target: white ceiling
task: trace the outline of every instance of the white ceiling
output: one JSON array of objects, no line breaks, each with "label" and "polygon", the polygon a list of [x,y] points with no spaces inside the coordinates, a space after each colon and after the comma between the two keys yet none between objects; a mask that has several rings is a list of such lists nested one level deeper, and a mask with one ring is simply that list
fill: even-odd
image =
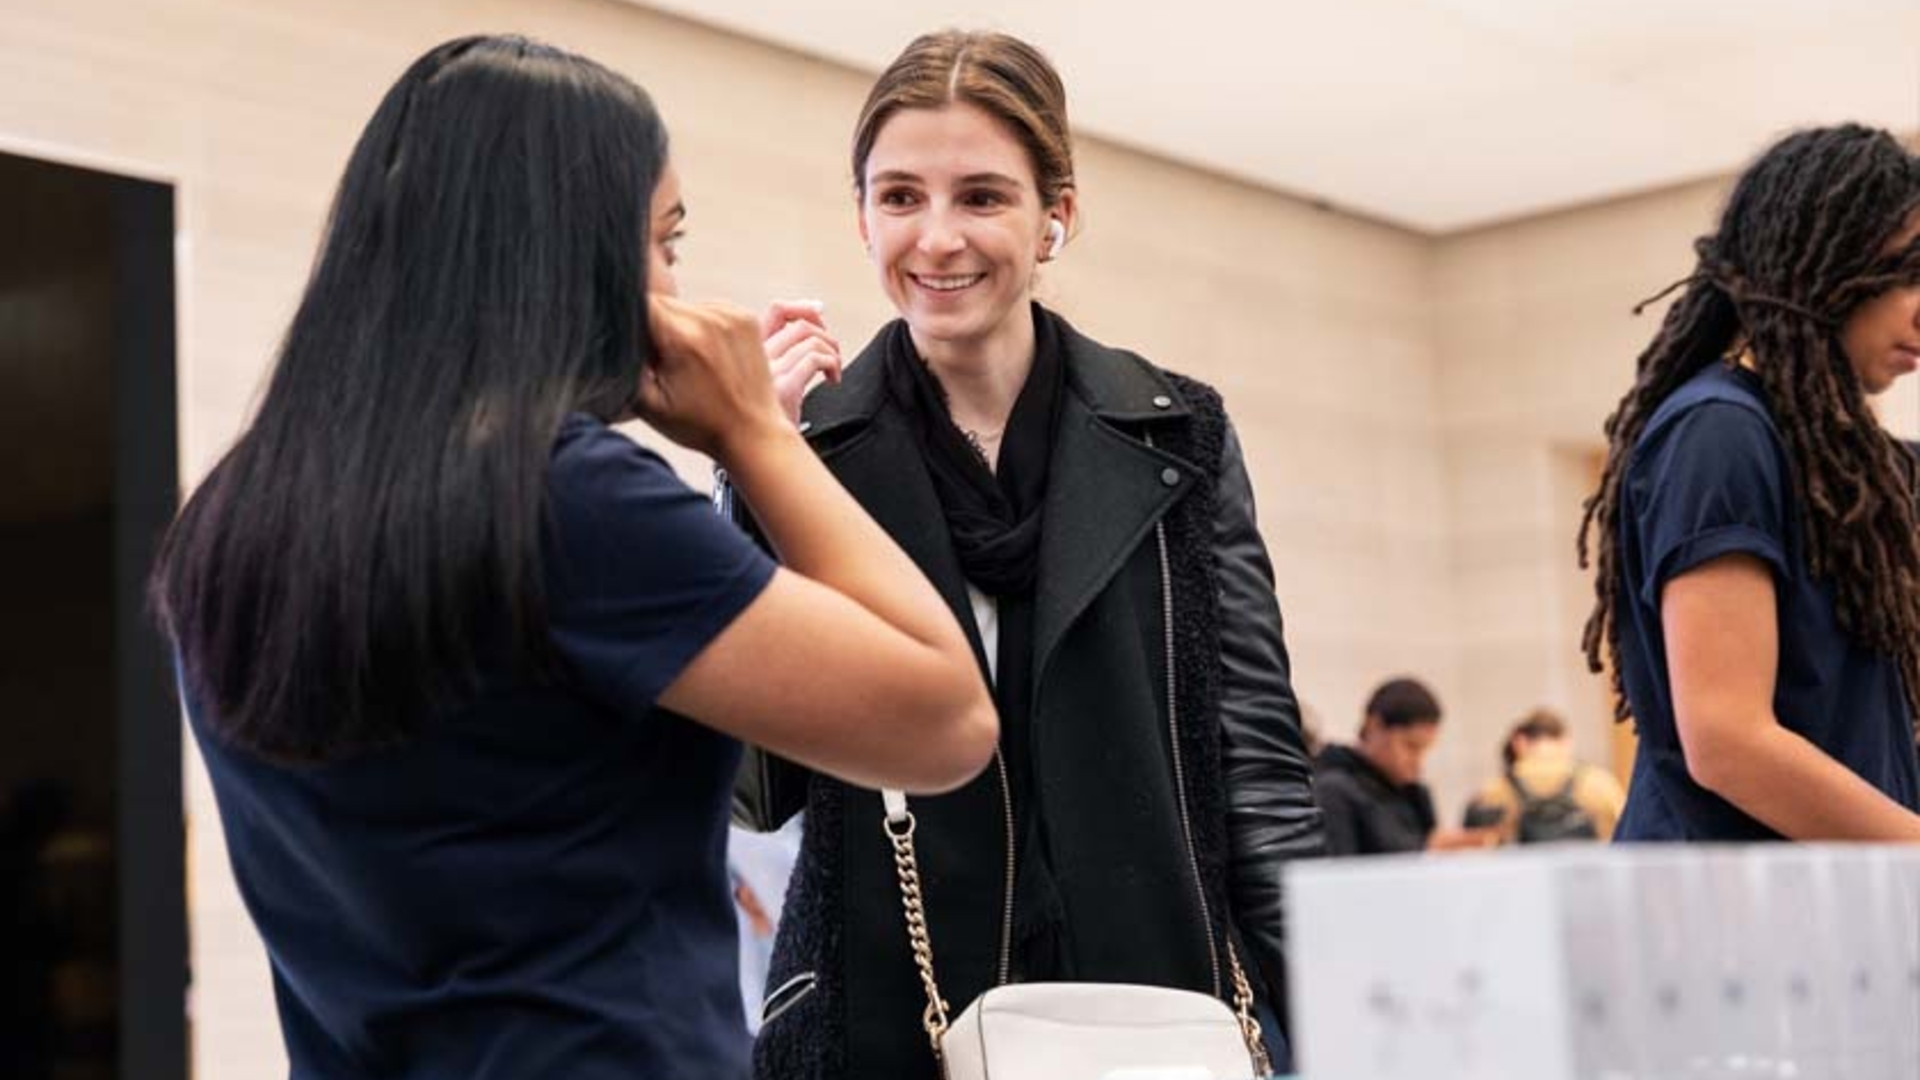
[{"label": "white ceiling", "polygon": [[876,72],[919,32],[947,26],[1005,29],[1040,45],[1063,71],[1076,130],[1421,231],[1442,233],[1731,171],[1785,128],[1851,118],[1905,132],[1920,126],[1920,0],[1250,0],[634,0],[687,18]]}]

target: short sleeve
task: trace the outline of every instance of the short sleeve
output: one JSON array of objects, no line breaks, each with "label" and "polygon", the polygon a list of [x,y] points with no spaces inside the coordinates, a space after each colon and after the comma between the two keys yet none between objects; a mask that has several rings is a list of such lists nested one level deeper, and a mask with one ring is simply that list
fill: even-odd
[{"label": "short sleeve", "polygon": [[1636,504],[1634,520],[1644,573],[1637,589],[1643,602],[1657,607],[1663,586],[1676,576],[1716,558],[1735,553],[1751,555],[1767,563],[1778,579],[1788,576],[1786,552],[1788,498],[1777,439],[1768,420],[1744,404],[1710,400],[1680,414],[1641,449],[1627,478]]},{"label": "short sleeve", "polygon": [[776,568],[770,559],[702,496],[684,484],[661,457],[595,420],[570,416],[556,444],[548,476],[548,549],[545,559],[551,639],[587,693],[625,715],[643,716],[685,667],[761,593]]}]

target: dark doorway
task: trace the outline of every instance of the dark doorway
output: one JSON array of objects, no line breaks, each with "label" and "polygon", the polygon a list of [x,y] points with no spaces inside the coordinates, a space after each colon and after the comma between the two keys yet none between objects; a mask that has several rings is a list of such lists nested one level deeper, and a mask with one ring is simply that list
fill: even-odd
[{"label": "dark doorway", "polygon": [[187,1073],[184,839],[180,728],[165,651],[146,621],[143,576],[177,499],[172,187],[0,153],[0,562],[0,883],[0,1075],[23,1080],[183,1080]]}]

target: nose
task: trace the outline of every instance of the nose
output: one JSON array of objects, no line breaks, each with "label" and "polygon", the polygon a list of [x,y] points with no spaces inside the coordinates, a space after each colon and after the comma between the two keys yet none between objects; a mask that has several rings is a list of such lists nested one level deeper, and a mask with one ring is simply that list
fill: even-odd
[{"label": "nose", "polygon": [[924,218],[924,226],[918,239],[917,248],[922,254],[933,257],[941,257],[955,254],[965,249],[967,245],[965,234],[949,211],[942,209],[931,209]]}]

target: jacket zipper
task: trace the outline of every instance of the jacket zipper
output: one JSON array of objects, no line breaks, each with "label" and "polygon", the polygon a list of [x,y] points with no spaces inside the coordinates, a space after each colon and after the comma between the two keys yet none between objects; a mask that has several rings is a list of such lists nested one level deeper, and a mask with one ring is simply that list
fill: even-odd
[{"label": "jacket zipper", "polygon": [[765,995],[761,1008],[760,1026],[764,1028],[816,990],[818,981],[816,973],[810,971],[799,973]]},{"label": "jacket zipper", "polygon": [[1000,748],[996,745],[994,758],[1001,791],[1005,831],[1005,846],[1006,858],[1003,918],[996,986],[1006,986],[1010,980],[1011,931],[1014,913],[1014,896],[1016,867],[1015,830],[1009,776]]},{"label": "jacket zipper", "polygon": [[[1209,957],[1213,997],[1221,997],[1220,967],[1217,944],[1211,920],[1210,909],[1198,866],[1188,804],[1178,722],[1176,657],[1174,627],[1174,609],[1169,557],[1164,521],[1155,521],[1155,531],[1161,586],[1169,741],[1183,840],[1199,906]],[[1145,441],[1150,448],[1154,445],[1149,435]]]}]

